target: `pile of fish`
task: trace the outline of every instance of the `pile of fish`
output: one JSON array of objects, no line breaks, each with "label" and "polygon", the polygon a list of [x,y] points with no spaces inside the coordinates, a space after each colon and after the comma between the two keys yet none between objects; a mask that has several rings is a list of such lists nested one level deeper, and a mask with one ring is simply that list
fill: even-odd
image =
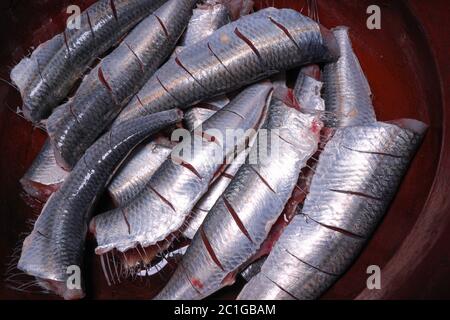
[{"label": "pile of fish", "polygon": [[[80,30],[67,29],[41,45],[12,70],[11,79],[21,91],[25,119],[46,125],[49,138],[21,182],[25,191],[45,204],[31,232],[23,243],[18,269],[36,278],[40,286],[67,299],[79,299],[85,296],[85,241],[88,233],[93,234],[108,284],[123,276],[120,270],[142,271],[157,266],[170,254],[182,255],[173,274],[155,299],[202,299],[231,284],[241,275],[247,282],[237,299],[314,299],[320,297],[350,266],[386,212],[428,127],[417,120],[403,119],[386,122],[377,122],[369,84],[352,48],[348,28],[340,27],[329,30],[316,21],[294,10],[269,8],[253,11],[253,2],[248,0],[99,0],[82,13]],[[299,70],[292,90],[286,85],[286,70]],[[81,270],[81,284],[73,283],[70,270],[74,265]],[[100,213],[98,204],[101,198],[112,210]],[[72,87],[81,78],[79,88]]]}]

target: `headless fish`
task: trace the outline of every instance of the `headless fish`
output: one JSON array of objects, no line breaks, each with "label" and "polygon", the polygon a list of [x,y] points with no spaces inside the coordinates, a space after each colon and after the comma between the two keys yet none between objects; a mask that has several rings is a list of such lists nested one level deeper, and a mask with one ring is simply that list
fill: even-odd
[{"label": "headless fish", "polygon": [[103,59],[85,78],[74,96],[49,117],[47,127],[58,163],[66,169],[72,168],[85,151],[107,127],[119,113],[121,109],[151,76],[170,54],[186,26],[189,20],[193,7],[197,0],[169,0],[157,10],[137,25],[133,30],[114,51]]},{"label": "headless fish", "polygon": [[18,86],[23,102],[23,113],[26,118],[36,123],[47,117],[53,108],[57,106],[67,95],[75,83],[94,61],[97,57],[105,52],[114,45],[138,22],[165,2],[164,0],[101,0],[88,7],[80,16],[80,28],[66,28],[64,32],[57,35],[39,46],[30,57],[25,57],[14,68],[11,73],[11,79]]},{"label": "headless fish", "polygon": [[59,189],[59,188],[70,173],[61,168],[57,165],[51,145],[49,140],[47,140],[38,155],[35,159],[30,167],[20,181],[23,188],[29,195],[43,202],[46,202],[53,192]]},{"label": "headless fish", "polygon": [[230,144],[208,138],[202,133],[212,129],[218,130],[222,137],[226,137],[226,131],[238,129],[245,131],[251,129],[256,130],[263,121],[268,102],[271,96],[272,88],[270,83],[265,82],[248,87],[224,108],[216,113],[202,125],[202,131],[197,130],[190,133],[190,139],[189,143],[202,145],[201,150],[195,150],[190,160],[179,159],[175,151],[153,175],[143,190],[131,201],[125,206],[94,217],[91,222],[90,229],[97,239],[98,246],[96,250],[96,254],[103,254],[114,249],[123,252],[133,249],[139,245],[143,247],[158,246],[160,242],[169,243],[175,234],[185,225],[187,217],[197,202],[207,191],[210,184],[223,166],[222,160],[214,159],[217,154],[227,157],[234,152],[235,147],[243,144],[246,137],[242,137]]},{"label": "headless fish", "polygon": [[378,122],[371,125],[339,128],[322,152],[303,207],[287,227],[262,267],[261,272],[250,280],[239,295],[238,299],[314,299],[320,297],[350,266],[386,211],[421,141],[426,128],[423,123],[413,120],[402,120],[394,123],[386,123]]},{"label": "headless fish", "polygon": [[53,291],[66,299],[78,299],[83,297],[84,293],[82,288],[70,288],[66,283],[70,274],[68,267],[75,266],[81,268],[83,259],[84,243],[91,211],[94,204],[116,169],[133,148],[144,139],[165,127],[180,121],[183,113],[175,109],[170,111],[126,122],[106,133],[93,145],[88,149],[67,178],[59,190],[52,194],[34,225],[33,231],[24,241],[18,267],[22,271],[37,278],[38,282],[45,288]]},{"label": "headless fish", "polygon": [[327,62],[337,60],[339,53],[336,40],[331,32],[322,27],[312,20],[291,9],[282,9],[268,8],[243,17],[236,21],[224,26],[205,39],[182,50],[176,57],[171,59],[160,68],[116,119],[115,124],[130,118],[176,107],[186,108],[198,102],[225,92],[229,92],[245,85],[262,79],[286,69],[313,62]]},{"label": "headless fish", "polygon": [[[234,282],[235,275],[259,250],[274,223],[278,219],[296,184],[301,169],[305,166],[307,161],[316,151],[318,147],[321,123],[317,116],[305,114],[286,104],[274,94],[266,123],[263,127],[272,137],[277,136],[278,149],[273,141],[267,144],[267,158],[255,156],[257,161],[252,162],[252,152],[251,150],[248,163],[243,164],[225,191],[212,208],[198,231],[176,271],[165,287],[156,298],[164,300],[193,299],[201,299]],[[264,147],[259,137],[252,149],[259,150]]]},{"label": "headless fish", "polygon": [[335,127],[342,127],[356,125],[366,125],[376,123],[376,117],[372,103],[370,87],[358,60],[353,50],[347,27],[338,27],[333,29],[333,33],[338,43],[341,54],[340,58],[336,62],[325,65],[323,74],[324,84],[324,97],[328,113],[333,114],[335,118],[328,125]]}]

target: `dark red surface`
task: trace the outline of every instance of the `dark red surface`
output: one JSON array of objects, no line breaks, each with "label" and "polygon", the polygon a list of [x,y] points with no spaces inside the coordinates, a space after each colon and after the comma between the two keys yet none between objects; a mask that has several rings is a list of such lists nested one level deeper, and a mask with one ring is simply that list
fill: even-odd
[{"label": "dark red surface", "polygon": [[[354,47],[372,88],[377,115],[380,120],[390,120],[405,117],[416,118],[430,125],[429,131],[387,215],[366,247],[352,267],[322,298],[328,299],[351,298],[450,298],[450,269],[449,265],[450,225],[449,175],[450,167],[450,115],[450,72],[448,64],[448,55],[450,51],[448,23],[449,3],[445,0],[378,1],[344,0],[318,0],[320,20],[327,28],[343,24],[349,26]],[[0,232],[0,274],[4,273],[9,256],[27,229],[26,221],[37,214],[22,201],[19,181],[44,142],[45,134],[32,126],[13,112],[21,103],[18,93],[4,82],[0,82]],[[9,70],[32,47],[61,31],[66,18],[65,9],[68,5],[78,3],[84,8],[94,1],[59,0],[31,1],[10,0],[0,3],[0,77],[9,81]],[[87,249],[88,255],[86,266],[90,276],[87,286],[89,298],[148,298],[163,282],[158,277],[145,281],[128,282],[108,288],[90,244]],[[373,291],[365,289],[367,265],[379,265],[382,269],[382,289]],[[379,4],[382,14],[382,30],[368,30],[366,26],[366,7],[372,4]],[[0,285],[0,298],[47,299],[56,297],[34,293],[23,293],[5,288],[3,281]],[[277,7],[291,7],[307,13],[304,1],[274,1]],[[218,293],[215,297],[231,297],[243,283]],[[272,0],[255,0],[259,7],[271,4]]]}]

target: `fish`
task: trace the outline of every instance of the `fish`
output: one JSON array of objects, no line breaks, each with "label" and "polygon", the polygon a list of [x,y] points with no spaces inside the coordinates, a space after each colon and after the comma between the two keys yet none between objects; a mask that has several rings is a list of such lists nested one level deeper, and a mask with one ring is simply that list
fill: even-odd
[{"label": "fish", "polygon": [[352,48],[352,44],[349,35],[349,29],[343,25],[332,30],[334,35],[337,40],[341,55],[337,61],[324,66],[323,76],[324,82],[324,96],[327,112],[334,116],[327,124],[333,127],[340,127],[356,125],[368,125],[376,122],[376,117],[372,102],[372,93],[367,79],[362,69],[358,59]]},{"label": "fish", "polygon": [[[236,274],[257,254],[273,225],[283,210],[294,189],[301,170],[306,164],[309,158],[316,152],[320,138],[320,130],[322,123],[319,116],[303,113],[293,105],[288,105],[285,100],[288,95],[284,91],[274,93],[269,110],[267,121],[260,132],[247,161],[241,167],[224,192],[207,215],[202,225],[195,235],[176,271],[162,291],[154,298],[158,300],[201,299],[210,295],[223,287],[234,283]],[[266,150],[267,155],[260,155],[257,150]],[[262,134],[270,136],[270,140],[261,138]]]},{"label": "fish", "polygon": [[262,267],[261,272],[251,279],[239,294],[238,299],[242,300],[263,299],[315,299],[321,296],[350,266],[384,215],[398,188],[412,158],[420,145],[427,126],[418,120],[403,119],[390,123],[377,122],[370,125],[338,128],[321,153],[304,205],[286,228]]},{"label": "fish", "polygon": [[49,117],[47,124],[47,128],[58,163],[66,169],[71,169],[81,157],[84,152],[111,123],[119,113],[121,109],[151,76],[170,54],[184,30],[192,13],[192,9],[197,0],[169,0],[137,25],[115,50],[103,59],[84,79],[74,96]]},{"label": "fish", "polygon": [[46,202],[51,195],[60,187],[69,174],[69,173],[57,165],[51,145],[49,140],[47,139],[36,158],[34,160],[32,164],[25,174],[20,180],[20,182],[23,188],[28,194],[42,202]]},{"label": "fish", "polygon": [[154,173],[168,157],[172,151],[172,147],[167,144],[162,144],[152,141],[139,147],[132,153],[114,176],[107,188],[108,193],[113,202],[116,207],[120,207],[125,205],[137,195],[144,187]]},{"label": "fish", "polygon": [[76,82],[94,61],[98,57],[114,45],[134,26],[143,18],[155,10],[165,2],[165,0],[99,0],[81,13],[79,28],[71,28],[67,27],[64,31],[38,46],[29,57],[25,57],[12,69],[10,77],[19,89],[23,102],[22,110],[25,118],[35,123],[39,122],[49,116],[51,112],[67,95]]},{"label": "fish", "polygon": [[177,109],[168,111],[128,121],[104,134],[99,140],[89,148],[68,176],[59,190],[52,194],[35,223],[32,231],[26,238],[23,243],[21,255],[18,264],[18,268],[27,274],[35,277],[42,287],[55,293],[66,299],[81,299],[84,295],[83,285],[77,281],[71,282],[71,277],[78,269],[81,279],[85,279],[81,272],[85,238],[92,209],[96,201],[116,169],[133,148],[144,139],[165,127],[181,121],[183,113]]},{"label": "fish", "polygon": [[[272,92],[272,85],[268,82],[262,82],[249,87],[244,90],[224,108],[219,111],[206,121],[201,128],[197,129],[183,137],[183,145],[185,149],[179,148],[173,150],[171,155],[153,175],[143,190],[130,202],[126,206],[112,210],[94,217],[90,224],[90,230],[97,240],[96,254],[102,255],[114,249],[122,253],[140,246],[145,248],[158,247],[170,244],[185,225],[187,217],[197,202],[207,191],[210,184],[218,174],[235,148],[244,144],[246,139],[254,135],[254,131],[262,124]],[[249,134],[225,143],[224,138],[229,130],[235,131],[236,129],[246,131],[250,130]],[[194,145],[193,152],[189,152],[187,146]],[[214,129],[214,136],[209,136],[210,129]],[[149,256],[146,263],[150,263],[154,257]],[[180,150],[186,150],[182,157]]]},{"label": "fish", "polygon": [[182,50],[176,57],[168,60],[150,79],[124,109],[115,121],[113,125],[125,120],[147,114],[176,107],[186,108],[200,101],[225,93],[270,76],[284,70],[313,62],[317,63],[335,61],[339,55],[339,48],[332,32],[312,20],[291,9],[283,9],[267,8],[243,17],[222,27],[203,40]]}]

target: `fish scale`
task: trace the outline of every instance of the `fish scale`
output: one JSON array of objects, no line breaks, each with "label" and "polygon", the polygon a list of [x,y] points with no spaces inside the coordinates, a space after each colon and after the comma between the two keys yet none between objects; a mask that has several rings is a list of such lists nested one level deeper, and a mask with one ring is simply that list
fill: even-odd
[{"label": "fish scale", "polygon": [[[94,217],[90,227],[96,237],[98,245],[95,252],[102,254],[115,248],[121,252],[135,247],[139,244],[145,247],[156,244],[165,239],[184,225],[187,217],[195,204],[208,189],[210,183],[222,165],[224,158],[214,161],[214,154],[220,149],[224,150],[222,155],[226,156],[233,152],[235,144],[239,145],[245,142],[243,138],[233,143],[220,143],[207,141],[198,135],[190,132],[192,145],[195,142],[202,144],[203,148],[194,152],[192,159],[186,160],[189,166],[184,166],[172,159],[166,160],[159,169],[155,172],[146,186],[134,199],[125,206]],[[206,121],[203,126],[203,130],[210,128],[217,129],[225,138],[227,129],[241,129],[245,131],[252,128],[256,129],[263,116],[272,88],[271,84],[267,82],[251,86],[238,95],[233,101]]]},{"label": "fish scale", "polygon": [[50,197],[36,221],[32,232],[24,241],[18,268],[30,275],[35,276],[42,285],[67,299],[78,299],[84,295],[83,290],[72,289],[66,288],[66,281],[68,277],[67,268],[73,265],[81,267],[88,222],[92,207],[116,169],[127,155],[137,144],[150,135],[165,127],[181,120],[181,112],[175,109],[170,111],[126,122],[103,135],[95,144],[90,147],[74,168],[59,190]]},{"label": "fish scale", "polygon": [[170,53],[187,24],[196,0],[170,0],[138,24],[116,49],[102,60],[85,78],[74,96],[62,109],[67,109],[63,112],[54,113],[48,120],[48,131],[54,147],[58,162],[64,167],[70,169],[87,149],[119,113],[122,106],[127,104],[131,98],[154,72]]},{"label": "fish scale", "polygon": [[338,129],[332,139],[328,142],[320,156],[305,203],[280,237],[257,275],[250,280],[240,293],[238,299],[246,300],[261,299],[316,299],[328,289],[349,267],[386,211],[421,141],[426,128],[423,123],[413,120],[402,120],[392,124],[377,122],[371,125],[346,127]]},{"label": "fish scale", "polygon": [[19,88],[23,101],[23,111],[26,118],[34,122],[38,122],[47,117],[53,108],[57,106],[60,101],[65,98],[77,80],[88,68],[96,58],[112,46],[140,20],[165,2],[164,0],[102,0],[93,4],[80,15],[80,29],[67,29],[38,47],[32,55],[23,59],[11,72],[11,79]]},{"label": "fish scale", "polygon": [[[336,60],[338,56],[337,44],[333,36],[326,30],[310,19],[291,9],[279,9],[269,8],[241,18],[235,22],[225,25],[203,40],[185,48],[174,58],[165,63],[138,93],[142,104],[138,104],[134,101],[125,108],[116,120],[115,125],[126,119],[144,114],[175,107],[186,108],[197,102],[221,93],[228,92],[285,69],[313,62],[323,62]],[[245,40],[236,33],[236,29],[245,31]],[[265,35],[280,35],[271,38]],[[254,48],[259,48],[259,57]],[[274,24],[272,20],[276,20],[279,25]],[[267,65],[261,64],[263,60]],[[284,27],[287,32],[283,32]]]},{"label": "fish scale", "polygon": [[325,84],[324,89],[324,98],[326,102],[327,111],[334,113],[336,123],[332,124],[338,127],[356,125],[367,125],[375,122],[376,118],[372,103],[370,87],[361,67],[357,57],[353,51],[348,28],[341,26],[332,30],[338,42],[341,53],[341,55],[337,62],[325,65],[323,75]]},{"label": "fish scale", "polygon": [[305,166],[307,161],[318,148],[319,136],[312,128],[318,121],[315,115],[304,114],[286,104],[274,95],[269,110],[268,118],[263,128],[271,132],[282,131],[287,139],[267,140],[268,158],[252,155],[253,149],[260,150],[265,140],[261,140],[262,130],[258,135],[258,139],[250,154],[248,162],[243,164],[226,189],[210,211],[196,234],[181,263],[168,283],[155,299],[202,299],[234,281],[233,274],[255,255],[266,238],[272,226],[278,218],[291,194],[296,183],[301,169]]}]

